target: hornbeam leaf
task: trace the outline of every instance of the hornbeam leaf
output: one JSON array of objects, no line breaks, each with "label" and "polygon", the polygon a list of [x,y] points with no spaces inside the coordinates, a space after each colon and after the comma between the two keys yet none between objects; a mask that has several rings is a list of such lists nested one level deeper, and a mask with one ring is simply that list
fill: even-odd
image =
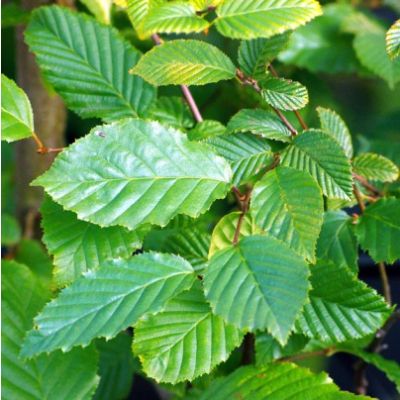
[{"label": "hornbeam leaf", "polygon": [[174,40],[155,47],[144,55],[136,66],[130,72],[140,76],[147,81],[157,86],[186,84],[184,85],[203,85],[209,83],[216,82],[233,78],[236,74],[236,70],[234,65],[228,57],[220,50],[216,47],[207,43],[196,40]]},{"label": "hornbeam leaf", "polygon": [[238,399],[267,400],[271,399],[278,400],[309,400],[313,399],[334,400],[374,400],[366,396],[360,396],[350,393],[342,391],[336,386],[325,372],[314,374],[307,369],[291,363],[276,363],[261,367],[251,366],[241,367],[229,375],[220,379],[215,380],[200,396],[198,400],[215,400]]},{"label": "hornbeam leaf", "polygon": [[137,63],[140,57],[140,53],[121,37],[115,29],[101,24],[85,15],[70,11],[64,7],[51,6],[39,8],[32,13],[31,21],[26,32],[26,40],[32,52],[36,55],[36,59],[46,79],[50,82],[72,110],[85,118],[92,117],[98,117],[109,121],[128,117],[143,116],[155,99],[156,89],[138,77],[129,75],[128,69]]},{"label": "hornbeam leaf", "polygon": [[244,132],[250,132],[254,134],[259,135],[265,138],[285,142],[289,142],[291,137],[291,133],[278,117],[269,112],[262,109],[242,109],[232,117],[227,126],[227,130],[231,133]]},{"label": "hornbeam leaf", "polygon": [[199,229],[193,229],[193,227],[188,227],[178,231],[178,233],[170,235],[161,246],[162,251],[179,255],[190,262],[194,269],[198,273],[202,273],[206,267],[208,259],[208,254],[211,238],[209,234]]},{"label": "hornbeam leaf", "polygon": [[156,253],[144,253],[127,260],[116,260],[105,263],[96,271],[91,271],[78,279],[60,293],[56,299],[46,305],[42,312],[35,319],[35,329],[29,332],[21,352],[25,356],[32,356],[57,349],[67,351],[78,345],[87,346],[93,338],[100,337],[111,338],[137,321],[143,315],[148,312],[156,312],[172,297],[191,286],[195,278],[193,269],[189,263],[178,256]]},{"label": "hornbeam leaf", "polygon": [[197,16],[195,8],[190,4],[179,1],[175,2],[170,2],[151,8],[142,23],[141,28],[142,33],[146,36],[156,33],[181,33],[200,32],[206,29],[210,25],[203,17]]},{"label": "hornbeam leaf", "polygon": [[388,379],[392,381],[396,386],[397,391],[400,392],[400,367],[398,362],[386,359],[377,353],[370,353],[360,349],[349,347],[339,348],[346,352],[354,355],[362,359],[367,363],[371,364],[383,372],[384,372]]},{"label": "hornbeam leaf", "polygon": [[390,313],[390,309],[382,297],[377,294],[375,290],[370,288],[349,271],[347,267],[333,265],[329,262],[321,261],[312,267],[311,281],[312,289],[309,294],[310,302],[305,305],[303,312],[296,324],[298,331],[311,338],[327,342],[341,342],[361,338],[373,333],[382,326]]},{"label": "hornbeam leaf", "polygon": [[280,33],[293,29],[304,24],[322,13],[321,8],[318,2],[313,0],[281,0],[277,2],[276,0],[225,0],[217,9],[217,13],[218,17],[215,23],[217,28],[222,35],[232,38],[239,39],[252,39],[260,37],[267,38]]},{"label": "hornbeam leaf", "polygon": [[355,173],[364,177],[369,180],[374,180],[384,182],[392,182],[398,179],[399,174],[399,170],[397,166],[389,159],[381,155],[373,153],[363,153],[353,159],[353,169]]},{"label": "hornbeam leaf", "polygon": [[350,163],[337,141],[324,132],[316,130],[308,130],[300,134],[294,138],[292,143],[283,153],[281,159],[281,164],[294,168],[307,171],[316,179],[325,195],[331,198],[338,198],[348,200],[352,197],[352,177]]},{"label": "hornbeam leaf", "polygon": [[391,89],[394,89],[396,83],[400,81],[400,63],[398,59],[392,60],[389,57],[386,51],[385,36],[385,31],[381,31],[367,32],[356,35],[354,42],[354,46],[356,54],[362,65],[386,81]]},{"label": "hornbeam leaf", "polygon": [[348,128],[345,123],[339,115],[335,112],[329,109],[318,107],[317,110],[321,125],[321,129],[325,132],[329,134],[337,140],[344,150],[348,158],[353,158],[353,149],[351,136]]},{"label": "hornbeam leaf", "polygon": [[262,90],[261,95],[266,102],[273,107],[282,110],[297,110],[303,108],[308,102],[308,93],[306,88],[298,82],[293,81],[281,78],[268,78],[262,82]]},{"label": "hornbeam leaf", "polygon": [[65,210],[59,205],[47,198],[41,207],[43,235],[43,241],[50,254],[54,256],[54,279],[57,286],[64,286],[72,282],[83,273],[91,269],[95,269],[106,260],[119,257],[124,258],[130,257],[135,250],[141,247],[142,243],[143,229],[139,231],[130,231],[119,226],[105,228],[77,219],[76,214]]},{"label": "hornbeam leaf", "polygon": [[400,199],[388,198],[386,199],[381,199],[367,207],[364,213],[361,215],[355,228],[355,232],[359,242],[363,250],[368,251],[369,255],[377,262],[384,262],[393,263],[400,258]]},{"label": "hornbeam leaf", "polygon": [[199,141],[224,134],[226,132],[226,128],[223,124],[218,121],[214,120],[204,120],[198,123],[197,123],[195,127],[188,132],[188,138],[191,140]]},{"label": "hornbeam leaf", "polygon": [[47,399],[68,400],[72,399],[81,400],[87,400],[91,399],[99,380],[96,375],[98,357],[94,348],[80,349],[75,349],[67,354],[58,351],[48,355],[42,355],[32,360],[23,360],[19,355],[26,331],[32,327],[33,317],[48,300],[50,293],[26,266],[13,262],[7,261],[2,264],[2,367],[1,371],[2,379],[2,400],[40,400]]},{"label": "hornbeam leaf", "polygon": [[253,331],[260,329],[268,330],[281,344],[285,344],[296,319],[306,301],[309,287],[308,279],[309,271],[307,264],[291,249],[284,243],[270,236],[247,236],[240,240],[235,246],[231,246],[214,254],[204,275],[204,283],[206,296],[216,314],[221,316],[228,322],[242,329]]},{"label": "hornbeam leaf", "polygon": [[190,290],[182,293],[168,302],[164,309],[160,313],[145,317],[136,325],[133,346],[133,352],[139,356],[146,374],[158,381],[174,383],[186,380],[192,380],[201,375],[210,372],[217,365],[227,359],[232,350],[240,344],[243,334],[233,325],[226,324],[222,318],[212,313],[211,309],[204,296],[200,283],[196,283]]},{"label": "hornbeam leaf", "polygon": [[127,10],[129,18],[131,21],[135,30],[137,30],[140,35],[140,29],[141,25],[146,16],[152,9],[160,6],[163,2],[163,0],[127,0],[128,8]]},{"label": "hornbeam leaf", "polygon": [[268,64],[287,46],[289,38],[289,33],[283,33],[285,34],[276,35],[268,39],[262,38],[251,40],[243,40],[240,45],[238,53],[238,59],[239,65],[245,74],[255,78],[264,77],[265,75]]},{"label": "hornbeam leaf", "polygon": [[357,262],[358,254],[358,247],[356,238],[352,226],[352,218],[343,211],[329,211],[325,213],[322,228],[317,244],[317,258],[331,261],[338,266],[344,266],[356,273],[358,270]]},{"label": "hornbeam leaf", "polygon": [[271,147],[266,139],[249,134],[243,133],[232,134],[220,135],[209,139],[207,142],[218,154],[228,160],[231,166],[233,173],[233,185],[238,186],[256,175],[261,171],[266,169],[272,162],[274,158]]},{"label": "hornbeam leaf", "polygon": [[322,193],[318,185],[312,177],[306,172],[284,167],[277,167],[265,175],[254,187],[251,203],[250,210],[257,225],[268,233],[283,241],[299,254],[311,262],[315,262],[315,253],[316,245],[323,221],[323,202]]},{"label": "hornbeam leaf", "polygon": [[104,226],[115,225],[122,225],[132,230],[143,224],[148,223],[164,226],[177,214],[184,214],[195,217],[207,210],[214,201],[225,196],[230,187],[231,171],[227,162],[211,153],[209,147],[197,142],[190,142],[185,135],[172,129],[168,129],[155,122],[136,120],[126,120],[96,128],[89,135],[77,141],[60,154],[47,172],[35,180],[34,184],[43,186],[53,199],[69,210],[75,211],[80,219]]},{"label": "hornbeam leaf", "polygon": [[31,137],[34,129],[33,116],[31,105],[27,96],[21,88],[17,86],[15,82],[2,74],[1,79],[1,132],[2,140],[9,142]]},{"label": "hornbeam leaf", "polygon": [[399,57],[400,57],[400,19],[393,24],[387,32],[386,35],[386,50],[390,58],[393,60]]},{"label": "hornbeam leaf", "polygon": [[[233,242],[239,219],[242,213],[243,212],[233,212],[226,215],[218,222],[213,231],[212,234],[208,257],[210,258],[218,251],[231,246]],[[261,234],[262,232],[260,228],[256,226],[253,219],[250,214],[247,213],[243,218],[240,226],[240,230],[238,236],[238,240],[246,236],[249,236],[255,234]]]},{"label": "hornbeam leaf", "polygon": [[111,10],[113,2],[112,0],[80,0],[89,10],[96,18],[96,19],[105,24],[110,24],[111,20]]}]

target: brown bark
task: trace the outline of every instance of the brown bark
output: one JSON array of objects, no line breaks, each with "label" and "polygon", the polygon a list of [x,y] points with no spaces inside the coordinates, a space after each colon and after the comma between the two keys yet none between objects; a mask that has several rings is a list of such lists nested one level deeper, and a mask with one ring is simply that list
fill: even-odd
[{"label": "brown bark", "polygon": [[[24,41],[23,33],[26,26],[19,26],[16,31],[17,55],[17,83],[25,90],[31,102],[34,116],[35,131],[46,147],[63,147],[65,143],[64,135],[66,124],[66,109],[60,97],[51,92],[45,87],[33,54],[29,52],[28,48]],[[36,214],[43,196],[43,192],[40,188],[28,186],[32,180],[49,168],[56,154],[37,154],[35,140],[24,140],[16,144],[16,205],[18,215],[23,225],[32,220],[32,213]],[[22,5],[27,11],[48,3],[38,0],[22,0]],[[30,232],[32,227],[26,227]]]}]

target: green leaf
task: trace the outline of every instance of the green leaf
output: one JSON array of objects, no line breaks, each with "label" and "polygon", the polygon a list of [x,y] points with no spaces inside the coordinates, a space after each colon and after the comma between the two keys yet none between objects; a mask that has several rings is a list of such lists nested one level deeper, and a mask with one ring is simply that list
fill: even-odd
[{"label": "green leaf", "polygon": [[93,399],[96,400],[125,399],[129,394],[132,384],[132,378],[136,368],[135,361],[131,352],[131,346],[132,338],[124,332],[123,332],[110,341],[99,340],[96,344],[100,357],[99,368],[100,382]]},{"label": "green leaf", "polygon": [[[222,218],[220,220],[215,227],[212,233],[210,248],[208,257],[210,258],[218,251],[232,246],[239,219],[242,212],[233,212],[226,215]],[[255,224],[250,214],[245,214],[240,225],[240,231],[238,236],[238,240],[246,236],[262,233],[261,229]]]},{"label": "green leaf", "polygon": [[206,295],[215,313],[222,316],[226,321],[242,329],[253,331],[260,329],[267,329],[281,344],[285,344],[294,324],[295,320],[306,302],[309,285],[308,280],[309,270],[306,263],[284,243],[270,236],[248,236],[240,240],[235,246],[231,246],[214,254],[204,275],[204,283]]},{"label": "green leaf", "polygon": [[155,47],[144,55],[136,66],[130,72],[134,74],[139,75],[147,81],[157,86],[182,84],[187,85],[202,85],[223,80],[231,79],[235,76],[236,72],[235,66],[227,56],[220,50],[216,47],[207,43],[196,40],[174,40]]},{"label": "green leaf", "polygon": [[287,344],[284,346],[280,345],[272,336],[267,333],[260,333],[256,335],[255,342],[256,364],[259,365],[264,365],[270,363],[275,360],[280,358],[287,357],[302,351],[309,341],[310,339],[304,336],[299,334],[292,334],[289,338]]},{"label": "green leaf", "polygon": [[358,268],[357,262],[358,256],[358,248],[357,241],[352,228],[352,219],[343,211],[330,211],[325,213],[321,232],[317,244],[317,258],[332,261],[334,265],[341,267],[346,267],[353,272],[357,274]]},{"label": "green leaf", "polygon": [[40,400],[47,399],[68,400],[73,399],[82,400],[91,398],[98,383],[97,370],[97,355],[93,347],[85,349],[75,349],[68,354],[64,354],[58,351],[48,355],[43,355],[32,360],[23,360],[19,354],[26,330],[31,328],[33,316],[38,312],[48,299],[50,294],[48,290],[44,288],[30,270],[25,266],[12,261],[2,262],[2,399],[7,400]]},{"label": "green leaf", "polygon": [[384,262],[393,263],[400,258],[400,199],[388,198],[386,199],[381,199],[367,207],[364,213],[361,215],[355,228],[355,232],[360,245],[376,262]]},{"label": "green leaf", "polygon": [[390,313],[390,309],[381,296],[363,282],[357,279],[355,275],[349,271],[347,267],[333,265],[329,262],[321,261],[311,268],[311,281],[312,289],[309,295],[311,301],[305,305],[303,312],[296,324],[297,330],[309,337],[326,342],[341,342],[361,338],[373,333],[382,326]]},{"label": "green leaf", "polygon": [[5,246],[11,246],[17,244],[21,238],[21,229],[18,222],[14,216],[8,214],[2,213],[1,216],[1,244]]},{"label": "green leaf", "polygon": [[97,20],[105,24],[110,24],[111,20],[111,10],[113,2],[112,0],[80,0],[88,9],[95,17]]},{"label": "green leaf", "polygon": [[227,130],[231,133],[244,132],[250,132],[254,134],[259,135],[265,138],[285,142],[289,142],[291,137],[291,133],[278,117],[267,111],[260,109],[242,109],[232,117],[227,126]]},{"label": "green leaf", "polygon": [[211,153],[209,147],[197,142],[190,142],[185,135],[172,129],[168,129],[157,123],[140,120],[125,120],[116,123],[95,128],[90,134],[74,143],[60,154],[47,172],[35,180],[34,184],[43,186],[53,199],[69,210],[75,211],[80,219],[104,226],[121,225],[133,230],[139,226],[147,223],[165,226],[176,214],[185,214],[195,218],[207,210],[216,199],[224,197],[230,188],[231,171],[227,162]]},{"label": "green leaf", "polygon": [[169,236],[161,247],[162,251],[179,255],[190,262],[194,269],[198,273],[202,273],[206,267],[208,259],[208,254],[211,238],[207,232],[191,227],[181,229],[178,233]]},{"label": "green leaf", "polygon": [[153,105],[149,111],[149,118],[156,120],[160,122],[165,125],[175,128],[180,129],[184,129],[191,128],[194,123],[193,117],[188,106],[184,101],[182,97],[174,96],[164,96],[158,98],[157,102]]},{"label": "green leaf", "polygon": [[400,63],[398,59],[392,61],[386,51],[385,36],[385,31],[380,31],[368,32],[357,35],[354,40],[354,47],[357,55],[362,65],[386,81],[391,89],[394,89],[396,83],[400,81]]},{"label": "green leaf", "polygon": [[238,58],[239,66],[246,75],[256,78],[260,78],[265,75],[268,65],[288,44],[289,36],[288,32],[283,34],[276,35],[268,39],[262,38],[251,40],[243,40],[240,45],[238,52]]},{"label": "green leaf", "polygon": [[189,0],[190,3],[193,4],[196,9],[196,10],[201,11],[205,10],[208,7],[214,7],[220,4],[224,0]]},{"label": "green leaf", "polygon": [[195,8],[190,4],[180,1],[175,1],[162,4],[156,7],[151,8],[142,22],[141,27],[142,34],[146,36],[156,33],[181,33],[200,32],[206,29],[210,25],[203,17],[197,16]]},{"label": "green leaf", "polygon": [[348,128],[345,123],[339,115],[334,111],[326,108],[318,107],[317,110],[321,125],[321,129],[336,139],[343,149],[345,153],[348,158],[353,158],[353,148],[351,136]]},{"label": "green leaf", "polygon": [[397,166],[389,159],[381,155],[373,153],[364,153],[357,156],[353,161],[353,169],[355,173],[362,176],[367,179],[379,181],[384,182],[392,182],[398,179],[399,174],[399,170]]},{"label": "green leaf", "polygon": [[149,315],[140,321],[136,326],[133,347],[134,353],[139,355],[143,368],[147,375],[159,381],[175,383],[186,380],[192,380],[201,375],[211,372],[214,367],[227,359],[234,348],[240,345],[243,335],[239,330],[232,325],[226,324],[222,318],[213,314],[210,307],[206,301],[200,283],[196,282],[195,286],[190,290],[179,295],[168,302],[163,311],[154,315]]},{"label": "green leaf", "polygon": [[400,392],[400,367],[398,362],[386,359],[377,353],[371,353],[355,348],[346,348],[346,346],[343,350],[360,358],[366,362],[373,365],[378,369],[385,373],[388,379],[392,381],[396,386],[397,391]]},{"label": "green leaf", "polygon": [[127,258],[142,245],[143,231],[129,231],[121,227],[112,227],[104,228],[84,221],[78,220],[76,215],[72,212],[63,210],[61,206],[46,198],[41,208],[43,234],[43,241],[50,254],[54,256],[54,279],[57,286],[64,286],[72,282],[85,272],[92,269],[96,269],[99,265],[112,258]]},{"label": "green leaf", "polygon": [[284,242],[300,255],[311,262],[315,262],[315,255],[316,245],[323,221],[323,202],[322,193],[316,182],[308,173],[285,167],[277,167],[265,175],[254,187],[251,203],[250,210],[257,225],[271,235]]},{"label": "green leaf", "polygon": [[220,135],[209,139],[207,142],[218,154],[228,160],[231,166],[233,173],[233,184],[236,186],[249,180],[271,164],[274,158],[271,147],[266,139],[249,134],[241,133],[233,134]]},{"label": "green leaf", "polygon": [[226,377],[216,380],[206,389],[199,398],[199,400],[210,400],[242,399],[263,400],[269,399],[280,400],[290,400],[294,399],[299,400],[317,399],[330,400],[372,400],[372,398],[365,396],[358,396],[351,393],[340,391],[325,372],[314,374],[309,370],[290,363],[276,363],[262,367],[248,366],[240,368]]},{"label": "green leaf", "polygon": [[322,13],[319,3],[313,0],[284,0],[277,2],[274,0],[250,0],[246,1],[238,0],[225,0],[217,9],[217,13],[218,17],[215,23],[218,30],[222,35],[232,38],[239,39],[252,39],[260,37],[267,38],[280,33],[293,29],[304,24]]},{"label": "green leaf", "polygon": [[270,105],[275,108],[282,110],[297,110],[305,107],[308,102],[308,93],[306,88],[298,82],[293,81],[281,78],[268,78],[262,82],[262,90],[261,94],[263,99]]},{"label": "green leaf", "polygon": [[386,35],[386,50],[391,60],[393,60],[399,57],[400,57],[400,20],[397,20],[390,28],[387,32]]},{"label": "green leaf", "polygon": [[129,75],[128,69],[137,63],[140,57],[140,53],[121,37],[115,29],[98,23],[93,19],[78,13],[72,12],[64,7],[42,7],[34,11],[25,36],[31,51],[36,55],[36,59],[47,81],[51,83],[65,101],[68,107],[84,118],[98,117],[108,121],[144,115],[156,97],[156,90],[140,78]]},{"label": "green leaf", "polygon": [[317,130],[309,130],[300,134],[294,138],[292,144],[282,153],[281,162],[284,165],[309,172],[317,181],[322,189],[323,193],[328,197],[349,200],[352,195],[352,177],[350,164],[344,152],[336,140],[329,135]]},{"label": "green leaf", "polygon": [[138,34],[139,38],[144,39],[146,35],[142,31],[142,25],[144,20],[146,16],[151,10],[156,8],[163,4],[164,0],[127,0],[128,7],[127,8],[127,12],[130,20],[133,26]]},{"label": "green leaf", "polygon": [[2,140],[6,140],[7,142],[11,142],[31,137],[34,129],[33,117],[31,105],[27,96],[23,90],[17,86],[15,82],[2,74],[1,77],[1,126]]},{"label": "green leaf", "polygon": [[197,125],[193,129],[188,132],[188,138],[191,140],[199,141],[224,134],[226,132],[226,128],[223,124],[218,121],[212,120],[204,120],[196,124]]},{"label": "green leaf", "polygon": [[56,299],[46,305],[42,312],[35,319],[36,329],[29,331],[21,353],[25,356],[31,356],[61,348],[64,352],[78,345],[86,346],[93,339],[97,337],[113,338],[122,330],[136,323],[141,316],[148,312],[156,312],[164,305],[167,300],[191,286],[195,278],[193,269],[188,262],[179,257],[160,253],[144,253],[127,260],[116,260],[105,263],[96,271],[91,271],[78,279],[60,293]]}]

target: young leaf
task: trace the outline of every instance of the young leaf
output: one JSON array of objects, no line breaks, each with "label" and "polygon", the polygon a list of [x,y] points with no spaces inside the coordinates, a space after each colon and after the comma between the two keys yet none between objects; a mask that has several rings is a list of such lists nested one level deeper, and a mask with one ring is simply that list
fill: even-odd
[{"label": "young leaf", "polygon": [[309,294],[310,302],[305,304],[303,312],[296,324],[298,331],[311,338],[331,343],[340,342],[361,338],[373,333],[382,326],[390,313],[390,309],[382,297],[360,280],[344,266],[336,266],[329,262],[321,261],[311,268],[311,281],[312,289]]},{"label": "young leaf", "polygon": [[148,117],[168,126],[179,129],[185,129],[193,127],[194,121],[192,115],[189,108],[182,98],[177,96],[163,96],[158,98],[158,99],[150,109],[148,113],[149,115]]},{"label": "young leaf", "polygon": [[332,198],[338,198],[348,200],[352,197],[352,177],[350,164],[344,152],[336,140],[321,131],[315,130],[309,130],[300,134],[294,138],[292,144],[282,153],[281,164],[301,170],[307,171],[316,179],[325,195]]},{"label": "young leaf", "polygon": [[59,349],[66,351],[77,345],[86,346],[93,339],[97,337],[112,338],[119,332],[133,324],[143,315],[148,312],[156,312],[164,305],[167,300],[191,286],[195,278],[193,269],[188,262],[179,257],[166,254],[154,253],[144,253],[127,260],[116,260],[105,263],[96,271],[92,271],[79,278],[68,287],[62,291],[56,299],[46,305],[42,312],[35,319],[36,329],[29,331],[21,353],[25,356],[30,356]]},{"label": "young leaf", "polygon": [[400,81],[400,64],[399,60],[391,60],[386,52],[385,35],[384,31],[375,31],[373,32],[362,33],[355,36],[354,43],[354,47],[361,64],[386,81],[391,89],[394,89],[396,83]]},{"label": "young leaf", "polygon": [[2,140],[6,140],[7,142],[11,142],[31,137],[34,129],[33,117],[31,105],[27,96],[23,90],[17,86],[15,82],[2,74],[1,77],[1,128]]},{"label": "young leaf", "polygon": [[352,219],[343,211],[329,211],[325,213],[322,228],[317,244],[317,258],[332,261],[334,265],[341,267],[343,266],[349,268],[352,272],[357,273],[358,269],[357,261],[358,255],[358,250],[357,241],[352,228]]},{"label": "young leaf", "polygon": [[202,374],[209,373],[217,365],[227,359],[232,350],[240,344],[243,334],[233,325],[226,324],[222,318],[213,314],[209,305],[206,301],[200,283],[196,283],[190,290],[181,294],[169,301],[160,313],[145,317],[136,325],[133,347],[133,352],[139,356],[146,374],[158,381],[175,383],[186,380],[191,381]]},{"label": "young leaf", "polygon": [[310,340],[310,339],[304,336],[299,334],[292,334],[289,338],[287,344],[284,346],[280,345],[272,336],[267,333],[260,333],[256,335],[255,342],[256,364],[259,365],[264,365],[270,363],[275,360],[284,357],[290,356],[297,353],[301,352]]},{"label": "young leaf", "polygon": [[[236,231],[241,212],[233,212],[226,215],[222,218],[220,220],[215,227],[212,233],[210,248],[208,257],[210,258],[218,251],[232,246]],[[252,217],[247,213],[242,220],[238,237],[239,241],[243,237],[262,233],[261,229],[255,225]]]},{"label": "young leaf", "polygon": [[233,173],[233,185],[238,186],[258,174],[262,169],[266,169],[273,161],[273,154],[270,146],[267,140],[250,134],[241,133],[233,134],[220,135],[209,139],[207,142],[218,154],[228,160],[231,166]]},{"label": "young leaf", "polygon": [[274,363],[264,367],[246,366],[238,369],[229,375],[213,382],[202,394],[198,400],[210,400],[242,399],[263,400],[269,399],[290,400],[294,399],[299,400],[319,399],[330,400],[373,400],[372,398],[341,391],[332,381],[325,372],[313,374],[310,370],[291,363]]},{"label": "young leaf", "polygon": [[227,56],[220,50],[216,47],[207,43],[196,40],[174,40],[155,47],[144,55],[139,62],[130,72],[140,76],[147,81],[157,86],[186,84],[184,85],[202,85],[223,80],[231,79],[235,76],[236,72],[235,66]]},{"label": "young leaf", "polygon": [[280,78],[270,78],[262,81],[262,90],[261,94],[263,99],[270,105],[275,108],[282,110],[297,110],[303,108],[308,102],[308,93],[306,88],[298,82]]},{"label": "young leaf", "polygon": [[91,398],[98,384],[97,369],[97,353],[93,347],[85,349],[75,349],[68,354],[64,354],[58,351],[48,355],[42,355],[32,360],[23,360],[19,354],[26,330],[31,328],[33,317],[49,299],[50,292],[40,284],[40,282],[26,266],[12,261],[2,262],[2,398],[6,400],[34,400],[51,399],[68,400],[72,399],[87,400]]},{"label": "young leaf", "polygon": [[386,35],[386,50],[391,60],[392,59],[393,60],[399,57],[400,57],[400,19],[393,24],[387,32]]},{"label": "young leaf", "polygon": [[262,109],[242,109],[232,117],[227,126],[227,130],[231,133],[244,132],[250,132],[254,134],[259,135],[265,138],[285,142],[289,142],[292,134],[276,115]]},{"label": "young leaf", "polygon": [[379,199],[377,202],[368,206],[365,211],[358,220],[355,230],[356,235],[361,247],[377,262],[384,262],[393,263],[400,258],[400,200],[393,198]]},{"label": "young leaf", "polygon": [[180,132],[166,128],[157,123],[140,120],[126,120],[116,123],[95,128],[92,133],[77,141],[59,155],[49,170],[33,182],[40,185],[59,203],[69,210],[75,211],[80,219],[104,226],[121,225],[133,230],[139,226],[147,223],[165,226],[176,214],[184,214],[195,217],[207,210],[214,201],[225,196],[230,187],[231,171],[227,162],[211,153],[209,147],[197,142],[191,142]]},{"label": "young leaf", "polygon": [[139,369],[131,351],[131,346],[132,338],[124,332],[113,339],[109,341],[102,340],[98,340],[96,344],[100,356],[99,367],[100,382],[93,399],[98,400],[123,399],[128,397],[132,383],[132,377],[136,369]]},{"label": "young leaf", "polygon": [[127,10],[128,16],[131,22],[138,35],[142,39],[146,38],[143,31],[142,33],[142,24],[145,18],[150,11],[160,6],[164,3],[164,0],[127,0]]},{"label": "young leaf", "polygon": [[112,227],[104,228],[78,219],[75,213],[65,210],[59,205],[47,198],[41,207],[43,235],[43,241],[50,254],[54,256],[54,279],[57,286],[64,286],[75,280],[83,273],[92,269],[96,269],[99,265],[112,258],[128,258],[137,249],[141,247],[144,234],[143,229],[139,231],[129,231],[121,227]]},{"label": "young leaf", "polygon": [[222,35],[232,38],[239,39],[252,39],[260,37],[267,38],[280,33],[293,29],[304,24],[322,13],[321,8],[318,2],[314,0],[282,0],[277,3],[275,0],[225,0],[217,9],[217,13],[218,17],[215,23],[218,30]]},{"label": "young leaf", "polygon": [[388,360],[381,356],[380,354],[367,352],[360,349],[349,347],[344,347],[343,350],[360,358],[366,362],[373,365],[378,369],[385,373],[388,379],[392,381],[396,386],[397,391],[400,392],[400,366],[396,361]]},{"label": "young leaf", "polygon": [[231,246],[214,254],[204,275],[204,283],[206,295],[215,313],[222,316],[226,321],[242,329],[253,331],[260,329],[267,329],[281,344],[285,344],[296,319],[306,301],[309,287],[308,279],[309,271],[307,264],[284,243],[270,236],[248,236],[240,240],[235,246]]},{"label": "young leaf", "polygon": [[111,20],[111,10],[113,2],[112,0],[80,0],[89,10],[96,18],[99,21],[105,24],[110,24]]},{"label": "young leaf", "polygon": [[194,269],[198,273],[203,273],[203,271],[206,267],[208,259],[208,254],[211,238],[209,234],[198,229],[193,229],[192,227],[182,228],[181,231],[168,237],[161,247],[162,251],[179,255],[190,262]]},{"label": "young leaf", "polygon": [[212,120],[205,120],[198,123],[193,129],[188,132],[188,138],[191,140],[200,141],[205,139],[210,138],[224,134],[226,132],[226,128],[223,124],[218,121]]},{"label": "young leaf", "polygon": [[254,187],[251,203],[250,210],[257,225],[271,235],[283,241],[299,254],[311,262],[315,262],[315,252],[317,240],[321,229],[323,218],[323,204],[322,193],[318,185],[312,177],[306,172],[284,167],[277,167],[265,175]]},{"label": "young leaf", "polygon": [[206,29],[210,25],[207,21],[201,17],[196,15],[196,11],[192,5],[181,1],[176,1],[162,4],[156,7],[151,8],[141,24],[141,32],[146,36],[156,33],[181,33],[200,32]]},{"label": "young leaf", "polygon": [[129,75],[128,69],[137,63],[140,57],[140,52],[133,48],[129,43],[122,39],[115,29],[98,23],[93,19],[78,13],[69,11],[66,7],[51,6],[39,8],[33,12],[31,20],[26,32],[26,40],[32,52],[36,55],[36,59],[45,77],[62,97],[70,108],[84,118],[98,117],[108,121],[128,117],[143,116],[156,97],[156,89],[138,77]]},{"label": "young leaf", "polygon": [[243,40],[240,45],[238,53],[238,59],[239,65],[243,72],[247,75],[255,78],[264,77],[268,64],[287,46],[290,35],[287,33],[276,35],[268,39],[262,38],[251,40]]},{"label": "young leaf", "polygon": [[321,125],[321,130],[330,135],[337,140],[343,149],[345,153],[348,158],[353,158],[353,149],[351,136],[348,128],[345,123],[342,119],[336,112],[326,108],[318,107],[317,110]]},{"label": "young leaf", "polygon": [[355,173],[364,177],[369,180],[374,180],[384,182],[391,182],[397,180],[399,174],[399,170],[397,166],[389,159],[381,155],[373,153],[362,153],[356,157],[353,161],[353,169]]}]

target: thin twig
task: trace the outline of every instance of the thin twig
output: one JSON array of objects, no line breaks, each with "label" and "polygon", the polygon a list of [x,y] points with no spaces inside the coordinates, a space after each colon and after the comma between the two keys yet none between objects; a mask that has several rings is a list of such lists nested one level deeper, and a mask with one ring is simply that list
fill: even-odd
[{"label": "thin twig", "polygon": [[353,177],[363,186],[368,190],[375,195],[380,196],[382,196],[382,192],[377,188],[371,184],[363,177],[357,174],[353,173]]},{"label": "thin twig", "polygon": [[330,347],[325,349],[309,352],[301,353],[290,356],[280,358],[279,361],[297,361],[313,357],[320,356],[325,356],[329,355],[329,356],[334,354],[336,350],[334,348]]},{"label": "thin twig", "polygon": [[392,301],[391,290],[387,273],[385,265],[382,261],[378,265],[380,275],[384,296],[387,303],[391,305]]},{"label": "thin twig", "polygon": [[[191,111],[196,122],[202,122],[203,120],[202,116],[196,103],[189,89],[186,85],[180,85],[183,95]],[[151,37],[153,41],[156,45],[159,45],[163,43],[163,41],[159,35],[154,33]]]},{"label": "thin twig", "polygon": [[[303,129],[308,129],[308,127],[304,120],[298,111],[299,110],[295,110],[293,111],[295,115]],[[274,77],[279,78],[279,75],[271,63],[270,65],[269,63],[268,68],[269,70]]]},{"label": "thin twig", "polygon": [[366,209],[365,204],[363,200],[361,192],[359,190],[355,184],[353,186],[353,192],[354,194],[360,209],[360,210],[362,214],[365,210]]},{"label": "thin twig", "polygon": [[239,204],[241,208],[241,213],[239,217],[237,225],[235,230],[234,237],[232,242],[235,246],[236,245],[239,239],[242,223],[246,213],[248,211],[250,199],[251,197],[251,189],[249,192],[245,194],[243,200],[239,200]]},{"label": "thin twig", "polygon": [[32,136],[37,145],[37,153],[41,154],[56,153],[60,152],[65,148],[50,148],[46,147],[38,136],[35,132],[32,132]]},{"label": "thin twig", "polygon": [[[252,86],[255,91],[259,93],[261,92],[261,89],[257,81],[252,78],[248,77],[246,77],[242,71],[238,69],[237,68],[236,75],[238,79],[243,85],[247,85]],[[293,126],[287,119],[281,111],[271,106],[271,107],[281,120],[284,124],[289,130],[291,132],[292,136],[296,136],[298,133],[296,129]]]}]

